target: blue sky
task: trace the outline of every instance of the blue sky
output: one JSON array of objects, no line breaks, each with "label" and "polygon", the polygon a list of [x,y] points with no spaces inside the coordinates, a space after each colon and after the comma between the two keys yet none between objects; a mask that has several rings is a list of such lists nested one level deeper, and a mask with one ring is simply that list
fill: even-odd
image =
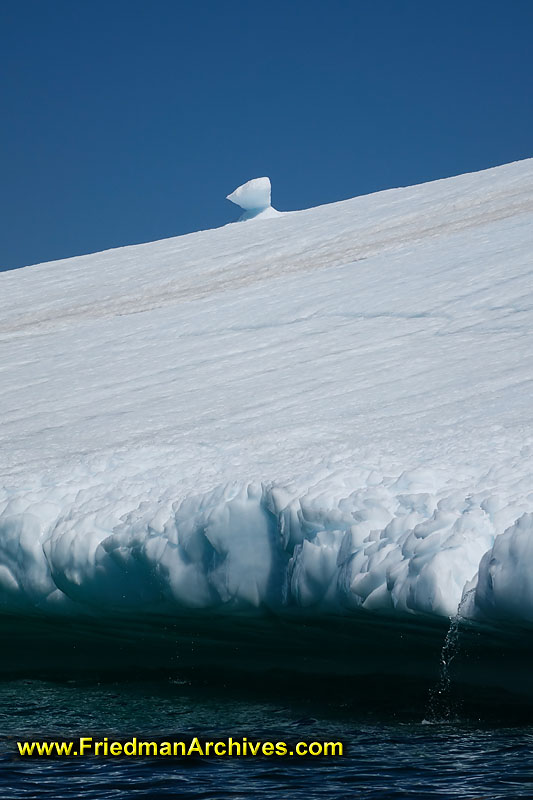
[{"label": "blue sky", "polygon": [[1,106],[0,267],[7,268],[161,238],[225,224],[239,215],[223,197],[248,178],[269,174],[272,180],[274,206],[289,210],[326,203],[395,186],[408,185],[533,156],[533,1],[524,0],[270,0],[266,3],[239,0],[0,0],[0,100]]}]

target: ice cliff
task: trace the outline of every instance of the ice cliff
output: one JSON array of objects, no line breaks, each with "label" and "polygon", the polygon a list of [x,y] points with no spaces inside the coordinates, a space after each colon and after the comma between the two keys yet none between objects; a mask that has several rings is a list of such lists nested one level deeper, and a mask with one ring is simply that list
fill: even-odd
[{"label": "ice cliff", "polygon": [[0,606],[4,612],[81,615],[151,612],[173,615],[203,610],[219,614],[399,614],[422,618],[451,616],[471,588],[462,613],[471,619],[528,625],[533,624],[533,403],[533,300],[533,159],[498,168],[270,218],[270,181],[255,178],[228,196],[249,215],[265,217],[260,225],[235,225],[0,274],[1,317],[0,324]]}]

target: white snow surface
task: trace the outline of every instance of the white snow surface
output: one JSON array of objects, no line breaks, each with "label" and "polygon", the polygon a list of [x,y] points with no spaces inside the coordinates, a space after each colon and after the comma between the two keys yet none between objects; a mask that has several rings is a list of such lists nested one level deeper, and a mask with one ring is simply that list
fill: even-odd
[{"label": "white snow surface", "polygon": [[533,159],[481,172],[174,238],[0,273],[0,607],[7,613],[36,611],[48,614],[192,613],[196,608],[219,613],[351,614],[362,608],[377,614],[453,615],[468,590],[462,613],[472,618],[533,624],[533,346]]}]

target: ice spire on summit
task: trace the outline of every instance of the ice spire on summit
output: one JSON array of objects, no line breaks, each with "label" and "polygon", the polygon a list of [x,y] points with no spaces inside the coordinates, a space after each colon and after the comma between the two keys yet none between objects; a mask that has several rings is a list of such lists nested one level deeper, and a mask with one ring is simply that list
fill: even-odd
[{"label": "ice spire on summit", "polygon": [[269,177],[261,177],[252,179],[235,189],[232,193],[227,196],[228,200],[242,208],[244,212],[239,219],[239,221],[246,220],[258,217],[270,217],[278,215],[280,213],[271,206],[271,185]]}]

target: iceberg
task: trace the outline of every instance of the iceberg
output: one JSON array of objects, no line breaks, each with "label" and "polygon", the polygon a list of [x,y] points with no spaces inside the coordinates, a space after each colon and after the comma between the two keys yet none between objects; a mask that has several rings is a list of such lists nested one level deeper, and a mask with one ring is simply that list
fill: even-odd
[{"label": "iceberg", "polygon": [[442,631],[461,603],[461,617],[478,629],[531,631],[533,624],[533,565],[531,549],[533,497],[531,253],[533,242],[533,159],[480,172],[280,215],[271,208],[269,178],[253,179],[228,196],[250,217],[273,216],[267,225],[234,225],[0,274],[3,311],[0,323],[0,609],[3,619],[70,620],[69,624],[117,620],[126,627],[146,618],[184,626],[249,625],[322,625],[352,624]]}]

